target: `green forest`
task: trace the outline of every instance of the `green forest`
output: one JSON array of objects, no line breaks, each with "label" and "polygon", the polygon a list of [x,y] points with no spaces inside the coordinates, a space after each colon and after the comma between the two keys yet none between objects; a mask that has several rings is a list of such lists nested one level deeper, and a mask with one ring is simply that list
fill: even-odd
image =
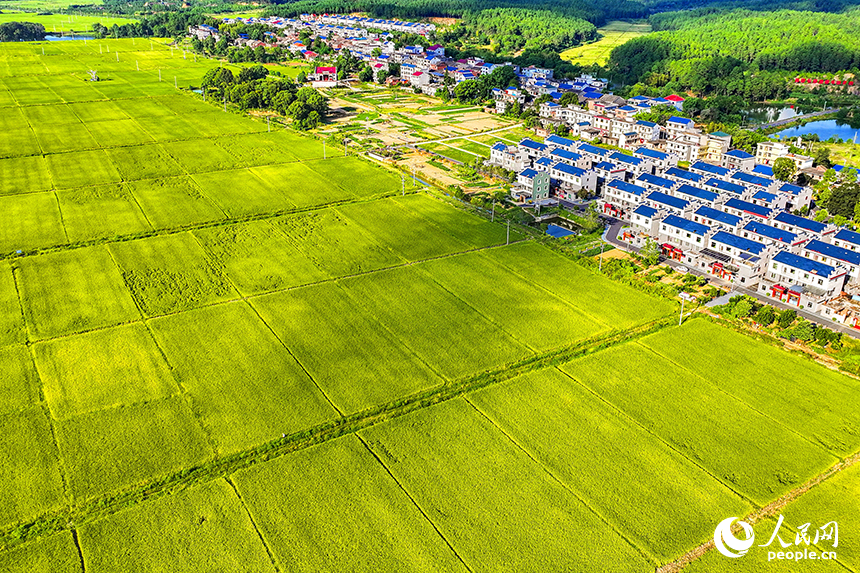
[{"label": "green forest", "polygon": [[624,84],[666,89],[670,91],[690,90],[701,95],[737,96],[754,101],[781,97],[785,95],[788,80],[794,72],[827,73],[855,70],[860,66],[860,39],[854,31],[860,24],[860,9],[854,8],[842,13],[781,10],[768,12],[739,9],[724,12],[709,8],[682,12],[656,14],[649,19],[656,32],[629,41],[612,52],[608,66],[613,79]]}]

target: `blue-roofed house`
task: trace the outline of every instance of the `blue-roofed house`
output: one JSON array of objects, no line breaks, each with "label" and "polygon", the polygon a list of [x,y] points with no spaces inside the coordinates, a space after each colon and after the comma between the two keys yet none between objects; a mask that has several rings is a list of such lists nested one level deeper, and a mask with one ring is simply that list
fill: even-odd
[{"label": "blue-roofed house", "polygon": [[784,194],[777,194],[762,190],[752,193],[750,200],[753,204],[765,206],[773,210],[783,210],[786,206],[788,202],[788,196]]},{"label": "blue-roofed house", "polygon": [[755,174],[761,175],[767,177],[773,177],[773,170],[771,166],[759,164],[755,164],[753,168],[750,171]]},{"label": "blue-roofed house", "polygon": [[596,193],[597,177],[593,171],[587,171],[578,167],[565,163],[557,162],[550,169],[550,174],[557,187],[556,194],[560,199],[571,200],[575,199],[579,191],[584,189],[592,193]]},{"label": "blue-roofed house", "polygon": [[636,184],[644,187],[649,190],[658,191],[669,194],[678,184],[676,181],[648,173],[641,173],[636,179]]},{"label": "blue-roofed house", "polygon": [[611,161],[617,165],[622,166],[633,174],[651,171],[650,162],[636,157],[619,152],[615,152],[608,155],[608,160]]},{"label": "blue-roofed house", "polygon": [[672,193],[676,196],[689,201],[698,201],[712,207],[720,195],[712,191],[701,189],[684,183],[674,189]]},{"label": "blue-roofed house", "polygon": [[845,248],[853,251],[860,250],[860,233],[855,232],[845,229],[841,229],[833,235],[832,243],[837,246]]},{"label": "blue-roofed house", "polygon": [[683,215],[690,203],[683,199],[657,191],[652,191],[645,196],[643,203],[658,209],[663,209],[673,214],[679,215]]},{"label": "blue-roofed house", "polygon": [[759,287],[761,292],[769,292],[770,296],[812,312],[819,312],[824,303],[841,292],[848,274],[842,265],[830,265],[787,251],[781,251],[772,258],[767,268],[764,279]]},{"label": "blue-roofed house", "polygon": [[860,279],[860,252],[849,250],[814,238],[802,246],[802,253],[805,257],[833,266],[841,265],[847,268],[849,274],[850,280],[855,281]]},{"label": "blue-roofed house", "polygon": [[723,167],[704,162],[705,161],[698,161],[690,165],[689,169],[691,172],[699,174],[706,177],[711,177],[721,179],[727,179],[731,172],[730,170]]},{"label": "blue-roofed house", "polygon": [[524,152],[528,158],[532,160],[549,155],[550,147],[545,144],[534,141],[528,138],[525,138],[518,143],[518,148]]},{"label": "blue-roofed house", "polygon": [[[638,231],[643,232],[651,236],[656,236],[659,222],[662,216],[658,210],[652,207],[645,205],[640,205],[631,213],[630,220],[632,227]],[[625,237],[629,239],[633,237]]]},{"label": "blue-roofed house", "polygon": [[828,229],[828,225],[824,223],[815,221],[814,220],[798,216],[784,211],[777,214],[773,219],[771,223],[773,225],[791,232],[798,233],[805,231],[809,231],[818,235],[830,234],[834,232],[835,228]]},{"label": "blue-roofed house", "polygon": [[701,250],[696,264],[708,272],[723,279],[752,287],[757,283],[763,270],[763,265],[770,250],[766,245],[723,230],[719,230],[708,238],[706,247]]},{"label": "blue-roofed house", "polygon": [[529,163],[528,155],[522,148],[512,145],[506,145],[502,142],[497,142],[491,147],[489,163],[500,166],[511,171],[518,172],[522,171]]},{"label": "blue-roofed house", "polygon": [[550,154],[550,158],[554,160],[554,161],[566,163],[575,166],[582,157],[581,155],[568,150],[564,148],[555,148]]},{"label": "blue-roofed house", "polygon": [[769,219],[771,216],[772,210],[764,206],[758,205],[736,198],[730,198],[723,206],[723,210],[728,213],[740,216],[744,216],[746,214],[763,219]]},{"label": "blue-roofed house", "polygon": [[693,250],[697,251],[707,244],[707,238],[711,230],[707,225],[675,215],[669,215],[660,222],[658,236],[660,243],[670,243],[671,245],[662,244],[663,255],[680,261],[688,251]]},{"label": "blue-roofed house", "polygon": [[655,150],[645,147],[639,147],[633,152],[634,156],[648,161],[656,168],[662,171],[670,168],[671,167],[677,166],[678,160],[677,156]]},{"label": "blue-roofed house", "polygon": [[722,157],[721,166],[730,170],[734,170],[751,171],[755,164],[755,156],[740,149],[733,149],[726,152]]},{"label": "blue-roofed house", "polygon": [[752,220],[743,227],[742,234],[743,237],[752,239],[765,244],[774,244],[786,247],[791,247],[806,240],[805,238],[798,240],[798,235],[777,227],[774,227],[759,220]]},{"label": "blue-roofed house", "polygon": [[711,227],[720,226],[724,227],[733,232],[737,232],[738,228],[743,220],[742,218],[708,206],[701,206],[694,212],[692,217],[694,221],[703,223]]},{"label": "blue-roofed house", "polygon": [[603,209],[603,213],[616,217],[623,217],[642,203],[647,190],[645,188],[627,182],[622,179],[611,179],[606,183],[603,193],[604,200]]},{"label": "blue-roofed house", "polygon": [[666,177],[690,185],[698,187],[702,187],[705,179],[702,175],[677,167],[670,167],[663,175]]},{"label": "blue-roofed house", "polygon": [[576,147],[576,142],[572,140],[553,134],[548,136],[545,140],[545,144],[549,145],[552,148],[560,148],[564,149],[568,151],[573,151]]},{"label": "blue-roofed house", "polygon": [[747,191],[744,186],[715,178],[711,178],[704,182],[706,183],[703,185],[707,188],[716,189],[722,193],[730,194],[728,195],[740,197],[744,195]]},{"label": "blue-roofed house", "polygon": [[730,179],[735,182],[747,185],[757,189],[768,189],[774,185],[774,180],[766,177],[745,172],[740,171],[733,174]]}]

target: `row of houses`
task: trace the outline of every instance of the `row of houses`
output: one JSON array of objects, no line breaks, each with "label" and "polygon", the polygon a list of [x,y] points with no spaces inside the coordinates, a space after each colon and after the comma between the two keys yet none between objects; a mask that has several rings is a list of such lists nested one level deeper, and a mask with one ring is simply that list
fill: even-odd
[{"label": "row of houses", "polygon": [[380,19],[352,15],[332,14],[302,14],[299,19],[303,22],[328,24],[326,25],[343,26],[372,30],[380,30],[390,32],[401,32],[412,33],[426,36],[436,30],[435,24],[430,23]]},{"label": "row of houses", "polygon": [[682,169],[677,155],[641,146],[630,154],[550,134],[543,143],[526,138],[515,145],[497,144],[492,147],[490,162],[518,172],[513,192],[515,199],[534,205],[572,200],[584,190],[589,194],[599,194],[602,212],[628,223],[618,238],[638,247],[655,240],[665,257],[838,322],[860,327],[860,234],[793,214],[811,205],[812,189],[776,180],[767,174],[769,167],[744,161],[743,168],[722,166],[699,159]]}]

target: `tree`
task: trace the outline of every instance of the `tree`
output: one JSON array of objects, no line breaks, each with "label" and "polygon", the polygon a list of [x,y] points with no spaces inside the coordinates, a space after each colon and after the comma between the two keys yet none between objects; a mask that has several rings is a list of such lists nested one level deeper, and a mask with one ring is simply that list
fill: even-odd
[{"label": "tree", "polygon": [[358,77],[359,81],[364,82],[369,82],[373,80],[373,72],[372,68],[367,64],[359,73]]},{"label": "tree", "polygon": [[796,338],[803,341],[809,341],[813,340],[815,333],[815,325],[812,323],[801,318],[797,325],[793,328],[792,332],[795,337]]},{"label": "tree", "polygon": [[789,327],[796,320],[797,314],[795,310],[791,309],[786,309],[779,313],[777,321],[780,328],[785,329]]},{"label": "tree", "polygon": [[793,180],[796,170],[796,166],[793,160],[787,157],[781,157],[774,160],[773,169],[774,177],[781,181],[789,181]]},{"label": "tree", "polygon": [[753,310],[753,303],[745,297],[736,303],[733,308],[732,312],[733,318],[745,318],[751,314]]},{"label": "tree", "polygon": [[381,84],[384,83],[388,75],[386,71],[382,69],[381,69],[377,72],[376,77],[376,81]]},{"label": "tree", "polygon": [[839,215],[846,218],[854,217],[855,207],[860,199],[860,183],[858,183],[856,170],[852,169],[844,169],[840,174],[837,184],[832,187],[830,195],[826,203],[827,212],[833,215]]},{"label": "tree", "polygon": [[763,305],[755,315],[755,320],[762,326],[766,327],[771,325],[776,319],[776,314],[772,306],[767,305]]},{"label": "tree", "polygon": [[307,82],[307,76],[306,72],[302,71],[297,75],[296,80],[298,83],[303,84]]},{"label": "tree", "polygon": [[659,246],[653,239],[649,238],[640,250],[639,253],[645,262],[650,266],[657,264],[661,253]]},{"label": "tree", "polygon": [[824,222],[828,219],[829,215],[827,209],[821,208],[816,211],[814,218],[815,222]]},{"label": "tree", "polygon": [[823,146],[819,146],[816,150],[814,157],[814,163],[825,168],[831,168],[830,156],[830,152],[829,148]]}]

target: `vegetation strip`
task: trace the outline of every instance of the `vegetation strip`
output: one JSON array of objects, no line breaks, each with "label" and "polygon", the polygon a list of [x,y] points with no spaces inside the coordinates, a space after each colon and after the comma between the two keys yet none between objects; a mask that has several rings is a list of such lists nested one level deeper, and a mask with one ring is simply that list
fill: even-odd
[{"label": "vegetation strip", "polygon": [[342,436],[353,433],[380,423],[460,396],[468,392],[507,380],[527,372],[567,362],[573,359],[653,333],[675,323],[673,316],[602,336],[594,337],[560,349],[524,359],[511,365],[425,390],[401,399],[304,430],[240,453],[228,456],[204,465],[183,470],[115,495],[98,498],[68,510],[48,514],[39,519],[7,530],[0,534],[0,546],[5,550],[21,543],[54,533],[73,529],[147,500],[180,492],[194,485],[230,475],[239,470]]}]

